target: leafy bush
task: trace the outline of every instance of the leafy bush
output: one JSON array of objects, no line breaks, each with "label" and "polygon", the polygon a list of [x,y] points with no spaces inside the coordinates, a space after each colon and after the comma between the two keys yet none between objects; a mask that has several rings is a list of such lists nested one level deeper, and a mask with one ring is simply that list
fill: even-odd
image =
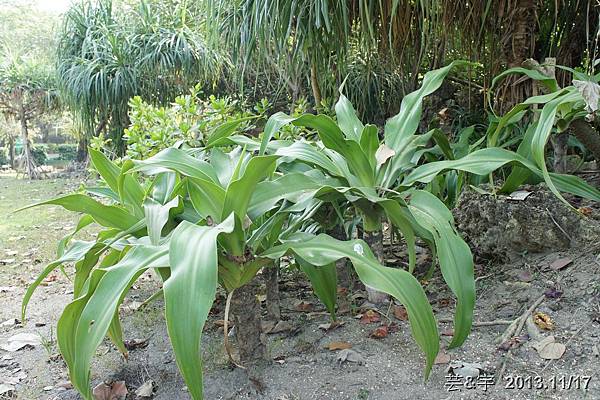
[{"label": "leafy bush", "polygon": [[[204,145],[208,136],[212,135],[217,127],[221,126],[225,129],[236,129],[240,132],[247,132],[255,128],[251,123],[264,115],[271,105],[265,100],[258,103],[251,112],[237,101],[227,97],[223,98],[217,98],[211,95],[207,100],[200,99],[199,88],[193,88],[188,95],[177,97],[171,107],[158,107],[145,102],[139,97],[134,97],[130,102],[130,115],[131,125],[125,131],[125,138],[127,145],[127,155],[133,159],[145,159],[168,147],[175,146],[196,147]],[[231,125],[223,125],[227,121]]]},{"label": "leafy bush", "polygon": [[32,149],[32,154],[35,164],[39,166],[40,165],[45,165],[48,159],[46,151],[44,147],[39,145],[33,145],[31,151]]},{"label": "leafy bush", "polygon": [[78,146],[75,144],[60,144],[56,146],[56,151],[59,155],[59,160],[72,161],[76,159],[77,155]]},{"label": "leafy bush", "polygon": [[10,163],[10,160],[8,156],[8,149],[4,147],[0,147],[0,166],[2,165],[6,165]]}]

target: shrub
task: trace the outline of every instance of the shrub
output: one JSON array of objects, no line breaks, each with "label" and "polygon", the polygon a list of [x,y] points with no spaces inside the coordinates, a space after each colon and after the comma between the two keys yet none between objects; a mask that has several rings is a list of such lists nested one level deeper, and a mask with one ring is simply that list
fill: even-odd
[{"label": "shrub", "polygon": [[32,154],[35,164],[39,166],[40,165],[45,165],[48,159],[47,154],[44,148],[44,146],[40,145],[33,145],[32,148]]},{"label": "shrub", "polygon": [[59,155],[59,160],[72,161],[76,159],[77,155],[78,146],[75,144],[60,144],[56,146],[56,151]]},{"label": "shrub", "polygon": [[0,166],[9,164],[10,162],[10,160],[8,156],[8,149],[4,147],[0,147]]}]

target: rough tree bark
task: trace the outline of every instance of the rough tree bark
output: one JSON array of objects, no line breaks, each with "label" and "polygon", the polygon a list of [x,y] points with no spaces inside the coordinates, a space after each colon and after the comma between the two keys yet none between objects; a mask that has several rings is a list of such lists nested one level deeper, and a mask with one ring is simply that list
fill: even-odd
[{"label": "rough tree bark", "polygon": [[563,132],[553,136],[552,140],[554,157],[553,167],[555,172],[560,173],[567,173],[567,155],[568,147],[567,145],[569,136],[568,132]]},{"label": "rough tree bark", "polygon": [[28,132],[27,119],[25,116],[25,112],[23,107],[21,107],[20,119],[21,127],[21,133],[23,145],[23,166],[25,171],[30,179],[36,179],[40,177],[36,169],[35,161],[34,161],[31,148],[31,143],[29,139]]},{"label": "rough tree bark", "polygon": [[311,63],[310,76],[311,86],[315,103],[315,110],[321,104],[322,98],[321,92],[318,80],[317,68],[316,64],[313,62]]},{"label": "rough tree bark", "polygon": [[[364,235],[363,239],[369,246],[380,263],[385,266],[384,261],[383,234],[381,229],[374,231],[364,231]],[[368,301],[375,304],[382,303],[388,301],[388,296],[386,293],[380,292],[366,285],[368,296]]]},{"label": "rough tree bark", "polygon": [[237,289],[234,294],[231,303],[231,308],[239,352],[240,362],[245,368],[249,378],[257,387],[260,391],[262,385],[261,381],[263,368],[266,364],[267,356],[265,341],[262,331],[261,320],[261,308],[257,298],[259,286],[256,278],[247,284]]},{"label": "rough tree bark", "polygon": [[572,134],[592,153],[597,164],[600,163],[600,135],[592,125],[586,121],[582,119],[578,119],[571,122],[570,126]]},{"label": "rough tree bark", "polygon": [[279,285],[278,279],[279,277],[279,262],[275,261],[273,264],[263,269],[263,275],[265,280],[266,292],[266,306],[268,318],[274,320],[281,320]]}]

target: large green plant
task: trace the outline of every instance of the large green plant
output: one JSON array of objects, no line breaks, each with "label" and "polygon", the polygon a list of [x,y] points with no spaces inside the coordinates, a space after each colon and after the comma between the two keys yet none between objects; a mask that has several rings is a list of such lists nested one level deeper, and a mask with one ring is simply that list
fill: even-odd
[{"label": "large green plant", "polygon": [[[433,313],[421,286],[408,271],[382,267],[362,240],[340,242],[325,235],[313,236],[300,229],[320,203],[310,195],[298,193],[295,181],[274,171],[279,155],[252,156],[239,148],[227,153],[215,148],[209,152],[202,150],[199,158],[183,150],[169,148],[146,160],[125,163],[121,169],[99,152],[91,150],[91,161],[107,185],[88,189],[88,193],[103,196],[110,204],[105,204],[84,193],[72,194],[42,203],[62,206],[69,210],[84,213],[74,233],[94,222],[104,227],[93,242],[74,240],[70,234],[59,245],[59,258],[47,266],[28,290],[23,301],[23,315],[34,290],[52,270],[68,262],[75,264],[74,299],[64,310],[57,327],[58,342],[75,388],[87,399],[93,398],[89,388],[91,359],[106,334],[124,354],[118,307],[133,283],[147,269],[156,269],[163,280],[167,325],[176,360],[193,398],[202,399],[202,364],[199,352],[201,334],[219,283],[230,292],[252,280],[260,269],[288,252],[301,264],[315,285],[315,290],[331,311],[336,288],[325,281],[331,274],[333,261],[348,256],[364,283],[394,296],[406,306],[415,340],[427,355],[427,375],[439,348],[439,338]],[[305,175],[335,188],[340,184],[335,180],[315,172]],[[145,181],[136,176],[139,171],[152,177]]]},{"label": "large green plant", "polygon": [[[526,111],[542,106],[540,111],[533,110],[535,119],[528,126],[520,142],[517,153],[535,165],[536,169],[524,168],[517,166],[513,168],[501,189],[504,193],[512,191],[532,177],[542,178],[553,193],[564,202],[568,204],[560,192],[567,192],[596,201],[600,199],[600,192],[587,184],[581,179],[574,176],[549,172],[546,163],[546,146],[552,134],[564,132],[572,126],[582,122],[586,116],[595,113],[600,105],[598,95],[600,91],[600,74],[590,75],[564,67],[558,67],[570,71],[573,75],[573,85],[560,88],[555,78],[547,75],[538,70],[521,68],[512,68],[502,73],[494,79],[492,86],[507,76],[513,74],[522,74],[538,82],[548,93],[538,96],[534,96],[515,106],[495,123],[488,136],[488,146],[496,146],[502,133],[507,126],[511,126],[524,117]],[[575,135],[584,134],[576,128]],[[593,144],[598,142],[597,139],[591,138]],[[597,135],[593,128],[591,135]]]}]

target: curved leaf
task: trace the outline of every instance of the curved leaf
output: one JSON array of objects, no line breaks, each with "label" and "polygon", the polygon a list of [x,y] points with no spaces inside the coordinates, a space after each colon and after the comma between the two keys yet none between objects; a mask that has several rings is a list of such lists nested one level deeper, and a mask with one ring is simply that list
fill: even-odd
[{"label": "curved leaf", "polygon": [[165,313],[168,331],[178,366],[187,385],[192,398],[197,400],[203,398],[202,389],[202,362],[200,352],[200,341],[204,324],[214,301],[218,282],[217,245],[217,237],[222,233],[232,232],[234,228],[234,219],[232,214],[221,224],[214,227],[198,226],[184,221],[174,230],[169,247],[169,261],[171,268],[171,276],[164,284]]},{"label": "curved leaf", "polygon": [[408,208],[415,218],[416,222],[432,234],[435,244],[443,277],[457,298],[456,311],[454,321],[454,337],[448,348],[460,346],[466,339],[470,333],[475,302],[475,289],[473,265],[473,258],[469,247],[454,229],[454,218],[443,202],[429,192],[417,190],[411,192],[411,200]]}]

